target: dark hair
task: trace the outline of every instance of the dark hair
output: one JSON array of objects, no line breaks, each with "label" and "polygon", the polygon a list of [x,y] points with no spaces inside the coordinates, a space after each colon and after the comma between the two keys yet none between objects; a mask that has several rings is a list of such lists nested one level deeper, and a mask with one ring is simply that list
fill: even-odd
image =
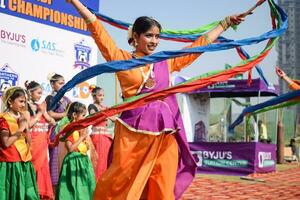
[{"label": "dark hair", "polygon": [[96,96],[97,92],[103,90],[103,88],[96,86],[90,86],[90,88],[89,88],[91,92],[91,94],[94,98]]},{"label": "dark hair", "polygon": [[25,89],[19,88],[15,90],[12,94],[12,95],[9,96],[7,100],[7,108],[9,108],[9,101],[13,101],[18,98],[22,96],[25,96],[26,98],[26,94],[24,90]]},{"label": "dark hair", "polygon": [[53,84],[57,81],[62,78],[63,80],[64,77],[62,75],[58,74],[55,73],[53,76],[51,76],[50,80],[49,80],[51,84]]},{"label": "dark hair", "polygon": [[42,86],[37,82],[33,81],[29,82],[30,81],[25,81],[25,83],[24,83],[26,88],[28,91],[32,91],[37,89]]},{"label": "dark hair", "polygon": [[82,114],[85,110],[86,112],[86,106],[83,104],[79,102],[74,102],[70,104],[67,112],[67,116],[70,121],[71,121],[75,120],[73,118],[73,113],[80,114]]},{"label": "dark hair", "polygon": [[[160,30],[161,32],[162,28],[159,22],[154,19],[150,17],[144,16],[140,16],[142,17],[137,18],[134,23],[132,29],[132,33],[137,33],[139,35],[148,31],[151,27],[155,26],[159,28],[159,32]],[[131,44],[133,40],[133,38],[129,38],[128,41],[129,44]]]}]

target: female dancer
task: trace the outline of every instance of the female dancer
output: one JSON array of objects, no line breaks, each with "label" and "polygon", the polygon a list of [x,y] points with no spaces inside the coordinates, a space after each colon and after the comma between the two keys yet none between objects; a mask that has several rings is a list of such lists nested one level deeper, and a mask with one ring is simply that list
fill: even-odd
[{"label": "female dancer", "polygon": [[25,81],[25,86],[29,94],[28,105],[27,103],[28,109],[24,114],[25,117],[29,123],[29,126],[32,140],[31,144],[32,162],[36,172],[38,188],[39,194],[41,199],[53,199],[53,192],[50,174],[48,159],[48,152],[49,124],[55,125],[55,120],[47,114],[46,110],[46,106],[45,102],[39,105],[36,103],[41,99],[42,93],[42,88],[40,84],[34,81],[29,82]]},{"label": "female dancer", "polygon": [[4,200],[17,199],[23,200],[28,199],[34,199],[38,200],[39,198],[36,182],[36,177],[33,166],[31,162],[30,142],[31,142],[30,134],[28,132],[28,123],[22,113],[26,107],[26,97],[24,89],[17,87],[11,87],[4,92],[3,99],[3,104],[8,108],[5,112],[1,114],[0,119],[0,175],[1,179],[0,184],[1,191],[0,198]]},{"label": "female dancer", "polygon": [[[99,124],[95,126],[92,127],[92,132],[90,136],[94,146],[97,153],[97,159],[96,166],[94,166],[96,180],[98,180],[100,176],[107,168],[107,163],[109,151],[110,147],[112,143],[112,137],[110,133],[108,132],[107,127],[107,121],[104,121]],[[102,88],[95,86],[91,86],[90,88],[93,99],[93,103],[88,106],[89,115],[100,111],[105,109],[107,108],[103,105],[104,95],[104,91]]]},{"label": "female dancer", "polygon": [[[189,151],[182,121],[175,96],[171,96],[163,100],[158,100],[138,108],[123,112],[120,117],[116,120],[112,163],[105,173],[99,178],[95,192],[95,199],[125,199],[136,200],[141,198],[154,199],[162,199],[166,200],[179,198],[191,182],[196,170],[196,164]],[[131,34],[128,41],[135,49],[132,53],[119,49],[106,31],[103,26],[89,10],[81,4],[80,0],[66,0],[74,6],[86,21],[89,29],[99,49],[104,57],[107,61],[120,60],[127,60],[133,58],[137,58],[149,55],[153,53],[159,43],[159,38],[161,30],[161,25],[154,19],[147,17],[141,17],[137,18],[133,25]],[[192,63],[201,54],[192,54],[185,56],[175,58],[129,70],[117,72],[117,76],[120,82],[123,97],[128,98],[143,93],[154,92],[169,87],[171,82],[169,78],[171,72],[178,71]],[[216,27],[199,38],[186,48],[207,45],[214,41],[222,32],[232,25],[241,23],[244,15],[235,15],[226,18]]]},{"label": "female dancer", "polygon": [[[67,107],[71,101],[66,97],[64,96],[61,100],[55,107],[54,109],[50,110],[50,105],[53,97],[60,88],[65,84],[64,77],[61,75],[55,73],[50,75],[49,74],[48,79],[53,90],[51,94],[47,96],[45,100],[47,104],[47,109],[48,113],[51,117],[55,119],[56,122],[62,119],[66,114],[65,112]],[[59,144],[58,146],[53,148],[51,146],[49,149],[49,156],[50,160],[49,164],[50,168],[51,179],[53,186],[54,192],[58,181],[61,165],[66,152],[63,146],[63,144]],[[53,141],[55,137],[55,133],[54,128],[53,126],[50,126],[50,140]]]},{"label": "female dancer", "polygon": [[[86,129],[78,131],[74,131],[67,139],[65,143],[68,153],[64,159],[60,175],[56,193],[56,199],[84,199],[89,200],[93,199],[93,195],[96,184],[92,165],[90,160],[87,155],[88,147],[86,140],[88,136]],[[87,112],[84,104],[77,102],[73,102],[68,109],[67,116],[70,122],[76,121],[84,118]]]}]

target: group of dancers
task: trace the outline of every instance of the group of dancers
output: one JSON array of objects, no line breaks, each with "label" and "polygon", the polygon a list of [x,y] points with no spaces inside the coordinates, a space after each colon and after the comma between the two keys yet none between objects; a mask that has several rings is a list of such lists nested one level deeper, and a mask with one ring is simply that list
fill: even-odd
[{"label": "group of dancers", "polygon": [[[63,97],[54,109],[50,107],[52,98],[64,83],[63,77],[57,74],[50,76],[50,81],[53,91],[40,106],[35,103],[41,96],[41,88],[39,84],[34,82],[27,83],[27,87],[30,97],[26,99],[26,92],[20,87],[9,88],[3,95],[3,101],[7,108],[0,118],[1,125],[0,136],[1,141],[0,156],[0,175],[1,179],[0,190],[4,191],[1,195],[0,199],[26,199],[53,198],[51,185],[55,186],[55,199],[124,199],[137,200],[141,199],[158,200],[168,200],[179,199],[182,194],[192,181],[196,171],[196,164],[189,150],[179,109],[174,95],[155,101],[143,106],[122,112],[119,116],[112,119],[115,123],[113,145],[109,154],[109,147],[112,140],[107,133],[104,122],[92,128],[92,133],[98,133],[90,135],[88,129],[76,130],[64,141],[57,145],[51,143],[59,131],[68,124],[84,118],[88,112],[91,114],[107,108],[98,102],[103,96],[103,90],[97,87],[93,88],[92,93],[95,103],[87,107],[79,102],[71,102],[67,97]],[[162,28],[159,22],[152,18],[144,16],[136,19],[129,36],[128,42],[133,48],[132,53],[119,49],[97,17],[78,0],[66,0],[66,2],[75,7],[87,24],[89,30],[103,56],[107,61],[126,60],[151,55],[158,45]],[[191,54],[178,57],[116,73],[122,90],[122,97],[126,99],[138,95],[161,90],[169,87],[171,83],[170,74],[188,66],[202,54]],[[244,20],[245,14],[240,14],[227,17],[211,30],[201,36],[185,48],[209,45],[230,27],[240,24]],[[47,151],[49,145],[49,166],[47,158]],[[44,135],[39,133],[41,131],[49,133]],[[47,171],[50,171],[51,183]],[[99,135],[104,137],[100,140]]]},{"label": "group of dancers", "polygon": [[[25,82],[25,88],[16,86],[8,88],[3,94],[2,98],[4,111],[0,116],[0,173],[1,181],[0,188],[1,192],[0,199],[76,199],[76,196],[85,199],[90,199],[93,195],[95,184],[102,173],[106,170],[109,150],[112,142],[112,137],[107,128],[107,120],[88,129],[75,131],[63,142],[55,143],[55,136],[67,124],[85,117],[88,111],[91,113],[105,109],[103,104],[104,92],[100,87],[92,86],[90,88],[93,99],[93,103],[89,105],[89,109],[83,104],[79,102],[71,102],[68,97],[63,97],[61,101],[51,111],[49,108],[53,96],[64,84],[64,77],[58,74],[50,74],[49,79],[53,92],[47,97],[43,103],[39,104],[43,91],[41,85],[35,81]],[[87,153],[90,148],[90,154]]]}]

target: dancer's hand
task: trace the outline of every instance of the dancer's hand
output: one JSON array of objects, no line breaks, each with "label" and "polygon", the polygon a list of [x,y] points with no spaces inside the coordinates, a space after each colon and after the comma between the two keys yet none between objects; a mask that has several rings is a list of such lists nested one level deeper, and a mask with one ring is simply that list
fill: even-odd
[{"label": "dancer's hand", "polygon": [[26,119],[22,116],[18,119],[18,124],[19,128],[18,131],[21,132],[26,132],[28,129],[28,123]]},{"label": "dancer's hand", "polygon": [[285,76],[286,76],[285,72],[283,71],[278,67],[276,67],[276,71],[275,69],[277,75],[281,78]]},{"label": "dancer's hand", "polygon": [[25,136],[26,141],[30,146],[32,141],[31,133],[29,132],[27,132],[24,134]]},{"label": "dancer's hand", "polygon": [[229,16],[229,17],[231,24],[229,25],[238,25],[243,21],[245,20],[245,16],[244,18],[243,14],[238,14],[240,15],[235,15]]}]

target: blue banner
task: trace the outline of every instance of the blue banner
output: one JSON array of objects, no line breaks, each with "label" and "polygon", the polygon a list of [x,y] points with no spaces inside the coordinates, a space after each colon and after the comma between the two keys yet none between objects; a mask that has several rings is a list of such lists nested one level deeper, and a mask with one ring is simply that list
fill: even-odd
[{"label": "blue banner", "polygon": [[[91,34],[87,31],[87,27],[84,21],[78,14],[74,7],[67,3],[63,0],[0,0],[0,12],[3,13],[32,21],[48,25],[67,30],[87,35]],[[100,0],[81,0],[86,6],[98,11],[99,7]]]}]

